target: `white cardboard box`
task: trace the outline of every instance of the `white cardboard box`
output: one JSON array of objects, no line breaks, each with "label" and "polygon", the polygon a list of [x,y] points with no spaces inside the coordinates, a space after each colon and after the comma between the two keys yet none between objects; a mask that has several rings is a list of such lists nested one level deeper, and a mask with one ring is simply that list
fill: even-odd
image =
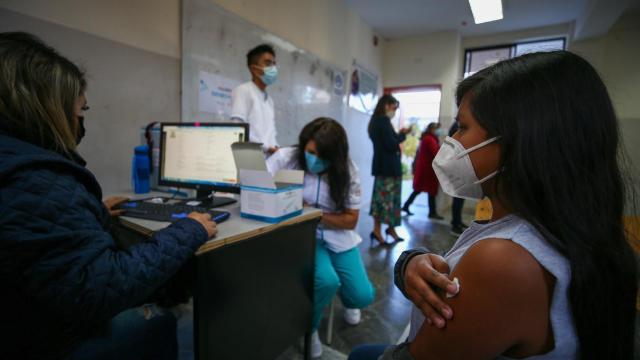
[{"label": "white cardboard box", "polygon": [[243,143],[233,143],[232,148],[241,186],[240,203],[242,217],[254,219],[271,223],[276,223],[301,214],[303,207],[303,190],[304,172],[300,170],[280,170],[273,176],[268,172],[262,149],[261,144],[245,142]]}]

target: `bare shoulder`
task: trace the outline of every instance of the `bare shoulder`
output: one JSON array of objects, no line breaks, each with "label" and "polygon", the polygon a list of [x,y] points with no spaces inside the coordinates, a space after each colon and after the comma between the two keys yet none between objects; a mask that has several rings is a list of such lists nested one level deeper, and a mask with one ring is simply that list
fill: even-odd
[{"label": "bare shoulder", "polygon": [[[550,298],[553,287],[552,277],[525,248],[507,239],[492,238],[478,241],[461,258],[451,275],[458,278],[460,283],[460,291],[456,296],[445,301],[453,308],[455,318],[448,322],[445,329],[441,330],[424,324],[410,350],[418,360],[431,358],[452,359],[458,358],[473,359],[494,358],[502,354],[509,355],[524,355],[528,356],[540,353],[547,347],[549,336],[549,316]],[[457,347],[446,346],[454,340]]]},{"label": "bare shoulder", "polygon": [[457,266],[456,272],[464,272],[469,268],[474,268],[473,273],[481,280],[485,278],[509,280],[526,280],[536,275],[536,272],[545,271],[541,264],[537,261],[533,255],[520,245],[510,240],[506,239],[491,238],[479,241],[471,247],[463,256]]}]

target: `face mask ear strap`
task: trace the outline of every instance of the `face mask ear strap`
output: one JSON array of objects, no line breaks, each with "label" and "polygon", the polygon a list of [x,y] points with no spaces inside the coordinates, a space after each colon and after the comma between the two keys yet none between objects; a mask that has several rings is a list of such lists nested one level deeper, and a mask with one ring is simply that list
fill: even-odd
[{"label": "face mask ear strap", "polygon": [[466,155],[476,150],[496,141],[501,138],[499,137],[501,136],[496,136],[467,149],[466,149],[457,156],[461,157]]},{"label": "face mask ear strap", "polygon": [[496,176],[500,171],[501,170],[497,170],[492,173],[484,177],[484,178],[474,182],[474,184],[481,184]]}]

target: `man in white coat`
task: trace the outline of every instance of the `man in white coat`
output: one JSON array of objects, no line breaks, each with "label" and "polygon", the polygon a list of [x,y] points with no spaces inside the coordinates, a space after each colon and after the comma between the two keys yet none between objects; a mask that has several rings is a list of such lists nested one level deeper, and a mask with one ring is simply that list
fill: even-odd
[{"label": "man in white coat", "polygon": [[273,84],[277,78],[277,72],[275,53],[273,47],[267,44],[263,44],[251,49],[247,55],[247,65],[252,76],[251,80],[236,87],[232,92],[232,106],[231,119],[248,123],[250,127],[250,141],[262,143],[263,150],[268,157],[279,149],[276,139],[276,131],[274,117],[274,106],[273,101],[266,91],[266,87]]}]

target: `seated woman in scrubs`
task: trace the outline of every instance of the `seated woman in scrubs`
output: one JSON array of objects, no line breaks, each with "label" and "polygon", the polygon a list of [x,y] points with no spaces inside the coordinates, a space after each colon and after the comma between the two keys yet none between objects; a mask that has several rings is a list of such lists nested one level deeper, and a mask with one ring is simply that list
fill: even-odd
[{"label": "seated woman in scrubs", "polygon": [[357,247],[362,240],[355,230],[358,221],[361,198],[361,189],[358,169],[349,157],[349,148],[345,130],[337,121],[329,118],[318,118],[306,125],[300,133],[298,146],[279,149],[268,161],[268,168],[273,173],[281,169],[299,169],[305,171],[303,196],[305,204],[321,209],[324,213],[317,230],[314,301],[312,348],[311,355],[316,358],[321,355],[322,347],[317,333],[324,307],[329,304],[339,287],[341,299],[345,307],[344,320],[353,326],[360,322],[361,314],[359,309],[366,307],[374,300],[375,290],[368,278]]}]

